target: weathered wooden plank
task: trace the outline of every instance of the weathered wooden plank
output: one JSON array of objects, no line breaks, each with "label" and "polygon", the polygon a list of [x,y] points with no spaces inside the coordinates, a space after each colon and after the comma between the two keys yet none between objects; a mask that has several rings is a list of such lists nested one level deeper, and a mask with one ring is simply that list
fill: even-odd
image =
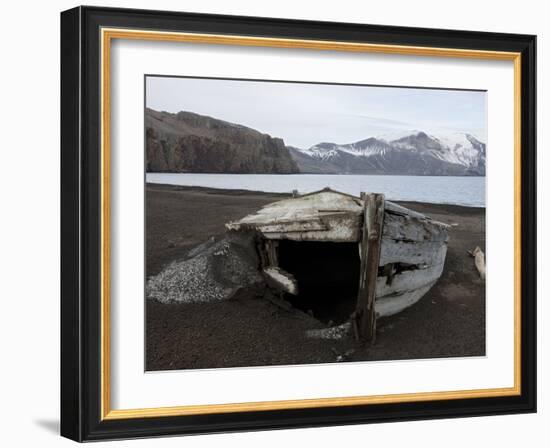
[{"label": "weathered wooden plank", "polygon": [[399,205],[390,201],[385,201],[385,211],[389,213],[413,217],[421,219],[430,219],[425,214],[420,213]]},{"label": "weathered wooden plank", "polygon": [[390,316],[399,312],[412,305],[422,298],[436,282],[434,282],[413,291],[409,291],[399,294],[392,295],[377,299],[375,305],[375,310],[378,317]]},{"label": "weathered wooden plank", "polygon": [[318,210],[314,217],[290,220],[279,220],[264,224],[257,224],[254,227],[264,233],[302,232],[313,231],[321,231],[330,229],[340,225],[353,225],[358,226],[361,218],[359,214],[346,211],[332,211]]},{"label": "weathered wooden plank", "polygon": [[370,194],[366,195],[362,193],[361,198],[364,204],[363,225],[360,249],[361,259],[360,277],[358,294],[357,307],[355,314],[357,320],[360,337],[364,338],[367,340],[373,340],[375,336],[376,326],[375,301],[376,297],[376,282],[378,270],[384,218],[384,196],[380,194]]},{"label": "weathered wooden plank", "polygon": [[226,227],[231,230],[235,230],[252,226],[266,225],[284,222],[299,221],[306,219],[315,219],[326,210],[341,212],[349,212],[360,216],[362,208],[359,200],[343,193],[328,191],[324,191],[313,194],[305,195],[295,198],[287,199],[268,204],[255,213],[248,215],[237,221],[227,223]]},{"label": "weathered wooden plank", "polygon": [[443,263],[437,265],[428,267],[424,269],[416,269],[404,271],[396,274],[388,281],[388,276],[379,276],[377,279],[376,296],[378,300],[389,295],[399,294],[401,293],[413,291],[429,284],[433,284],[441,275],[445,264]]},{"label": "weathered wooden plank", "polygon": [[446,227],[451,227],[449,224],[440,222],[432,219],[431,217],[399,205],[389,201],[386,201],[385,211],[389,213],[413,218],[422,219],[428,220],[439,225]]},{"label": "weathered wooden plank", "polygon": [[402,241],[441,241],[443,242],[448,240],[448,235],[447,226],[430,220],[425,219],[411,218],[406,216],[387,213],[384,220],[383,239],[392,239]]},{"label": "weathered wooden plank", "polygon": [[259,225],[256,227],[260,232],[265,233],[299,232],[318,231],[323,231],[328,230],[328,226],[319,219],[304,221],[297,221],[278,223]]},{"label": "weathered wooden plank", "polygon": [[360,226],[359,228],[360,217],[348,214],[338,214],[320,218],[322,223],[325,225],[325,229],[321,230],[282,231],[280,232],[266,232],[259,228],[266,239],[286,239],[296,241],[316,241],[339,242],[357,242],[360,238]]},{"label": "weathered wooden plank", "polygon": [[448,245],[444,242],[410,242],[398,241],[383,238],[379,262],[381,266],[391,263],[403,263],[407,264],[432,266],[440,264],[445,260]]},{"label": "weathered wooden plank", "polygon": [[269,267],[262,270],[268,284],[272,287],[278,290],[286,292],[293,295],[298,295],[298,285],[296,280],[293,275],[277,267]]}]

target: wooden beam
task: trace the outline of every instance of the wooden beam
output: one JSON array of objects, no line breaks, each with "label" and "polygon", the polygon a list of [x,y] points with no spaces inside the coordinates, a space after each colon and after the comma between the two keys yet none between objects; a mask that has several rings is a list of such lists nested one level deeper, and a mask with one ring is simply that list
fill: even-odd
[{"label": "wooden beam", "polygon": [[260,265],[262,269],[269,266],[269,263],[266,250],[266,247],[263,240],[261,240],[256,243],[257,250],[260,260]]},{"label": "wooden beam", "polygon": [[298,295],[298,287],[297,282],[294,276],[280,268],[276,267],[269,267],[264,269],[263,268],[263,273],[269,286],[273,287],[274,289],[294,295]]},{"label": "wooden beam", "polygon": [[384,195],[380,194],[368,194],[362,193],[362,199],[364,204],[362,233],[360,245],[361,267],[356,313],[358,321],[358,330],[361,338],[370,341],[374,341],[376,330],[376,315],[375,310],[376,290],[384,216]]}]

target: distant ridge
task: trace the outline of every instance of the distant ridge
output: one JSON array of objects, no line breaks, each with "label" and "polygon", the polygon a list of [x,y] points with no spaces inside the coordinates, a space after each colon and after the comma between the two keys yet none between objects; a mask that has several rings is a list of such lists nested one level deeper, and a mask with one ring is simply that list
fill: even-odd
[{"label": "distant ridge", "polygon": [[486,168],[486,145],[470,133],[455,133],[439,136],[429,135],[421,131],[412,131],[412,133],[393,138],[388,136],[372,137],[350,144],[320,143],[307,149],[289,148],[299,167],[301,172],[318,173],[381,174],[412,175],[463,175],[484,176]]},{"label": "distant ridge", "polygon": [[147,108],[145,112],[146,144],[146,168],[148,172],[185,172],[208,173],[274,173],[283,174],[298,173],[299,169],[282,139],[272,137],[247,127],[190,112],[183,111],[176,114],[165,112],[160,112]]},{"label": "distant ridge", "polygon": [[146,142],[146,167],[148,172],[242,173],[247,174],[294,174],[299,173],[322,174],[368,174],[484,176],[486,169],[486,145],[472,134],[461,132],[431,135],[419,130],[406,131],[366,138],[355,143],[341,144],[322,142],[306,149],[285,146],[284,141],[241,125],[186,111],[176,113],[160,112],[147,108],[145,112]]}]

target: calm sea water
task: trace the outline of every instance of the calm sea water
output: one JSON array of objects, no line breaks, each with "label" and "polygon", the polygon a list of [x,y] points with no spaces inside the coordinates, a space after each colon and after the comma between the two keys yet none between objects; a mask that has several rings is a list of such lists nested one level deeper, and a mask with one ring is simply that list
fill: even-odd
[{"label": "calm sea water", "polygon": [[151,183],[206,187],[224,189],[238,189],[269,192],[291,192],[295,189],[302,193],[314,191],[327,187],[358,196],[362,191],[369,192],[383,193],[389,200],[415,201],[433,203],[453,204],[476,207],[485,207],[485,177],[419,176],[365,175],[337,175],[315,174],[282,175],[246,174],[206,174],[184,173],[147,173],[146,182]]}]

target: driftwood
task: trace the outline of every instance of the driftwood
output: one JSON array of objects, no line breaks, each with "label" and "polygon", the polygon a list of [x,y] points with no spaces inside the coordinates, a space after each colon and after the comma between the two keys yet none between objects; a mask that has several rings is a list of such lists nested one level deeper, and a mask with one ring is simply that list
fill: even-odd
[{"label": "driftwood", "polygon": [[475,265],[479,273],[481,280],[485,280],[486,275],[486,271],[485,256],[483,252],[479,246],[478,246],[472,251],[468,251],[469,255],[473,257],[474,259]]}]

